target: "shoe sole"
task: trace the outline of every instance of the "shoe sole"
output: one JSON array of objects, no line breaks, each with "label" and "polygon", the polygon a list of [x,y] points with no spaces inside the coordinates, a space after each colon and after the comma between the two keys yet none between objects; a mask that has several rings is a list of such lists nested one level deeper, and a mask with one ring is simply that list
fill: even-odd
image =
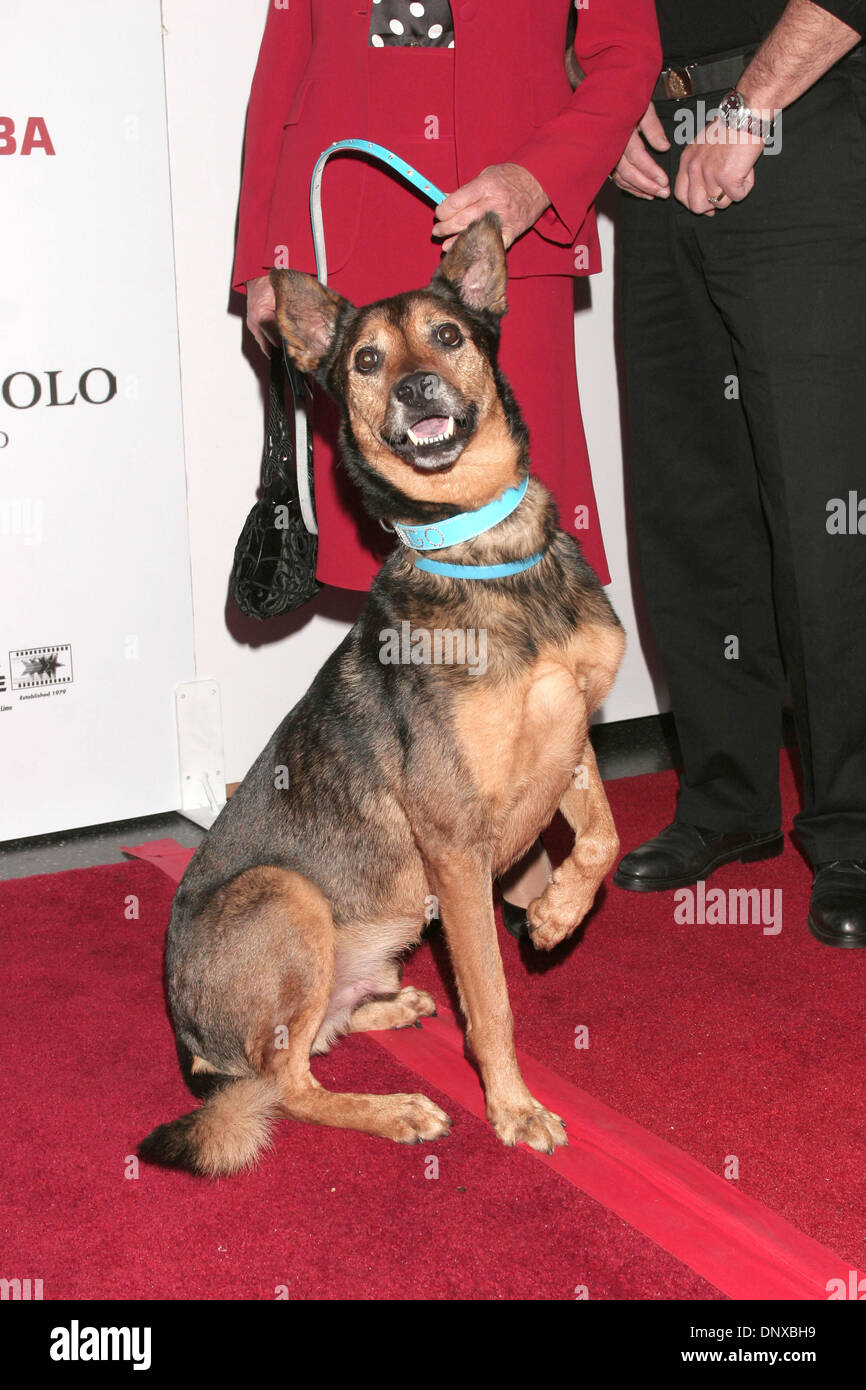
[{"label": "shoe sole", "polygon": [[625,874],[618,868],[613,876],[613,884],[628,891],[643,893],[659,892],[691,886],[699,881],[704,880],[718,868],[730,862],[750,863],[771,859],[782,854],[784,850],[784,836],[780,833],[771,838],[740,850],[735,849],[719,856],[703,867],[699,874],[663,879],[642,879],[638,876]]},{"label": "shoe sole", "polygon": [[832,933],[828,933],[818,926],[810,913],[807,920],[809,929],[814,938],[822,944],[845,949],[854,949],[866,947],[866,936],[859,939],[851,939],[841,938]]}]

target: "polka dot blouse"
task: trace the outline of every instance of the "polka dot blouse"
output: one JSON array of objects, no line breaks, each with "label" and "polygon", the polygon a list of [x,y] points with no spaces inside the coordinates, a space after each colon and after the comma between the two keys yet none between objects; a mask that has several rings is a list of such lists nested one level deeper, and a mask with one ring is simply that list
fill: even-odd
[{"label": "polka dot blouse", "polygon": [[410,0],[373,0],[369,37],[370,46],[454,47],[454,32],[451,8],[447,0]]}]

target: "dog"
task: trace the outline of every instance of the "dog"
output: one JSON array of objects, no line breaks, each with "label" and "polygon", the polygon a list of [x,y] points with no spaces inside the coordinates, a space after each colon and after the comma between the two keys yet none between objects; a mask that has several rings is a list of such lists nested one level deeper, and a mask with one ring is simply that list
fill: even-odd
[{"label": "dog", "polygon": [[[618,839],[588,736],[590,716],[611,689],[624,647],[623,629],[576,541],[558,528],[554,499],[529,471],[527,430],[497,361],[501,317],[506,312],[506,263],[499,221],[489,212],[456,237],[427,287],[357,308],[303,272],[273,270],[278,326],[292,360],[330,392],[340,406],[342,458],[373,517],[423,531],[486,506],[529,479],[520,504],[489,530],[438,551],[448,563],[476,567],[522,565],[518,572],[482,577],[427,572],[414,548],[400,543],[383,565],[359,619],[264,749],[192,858],[174,899],[166,946],[167,989],[181,1063],[205,1105],[152,1131],[139,1147],[142,1158],[215,1177],[253,1164],[278,1117],[358,1130],[404,1143],[433,1141],[450,1133],[450,1118],[422,1094],[346,1094],[329,1091],[312,1076],[309,1061],[346,1032],[405,1027],[436,1012],[428,993],[401,985],[401,958],[418,942],[436,899],[465,1021],[466,1047],[483,1080],[488,1120],[503,1143],[550,1152],[567,1141],[562,1120],[535,1100],[522,1079],[513,1044],[513,1025],[494,919],[492,880],[525,854],[559,808],[574,831],[574,848],[527,911],[533,945],[549,952],[581,923],[618,852]],[[485,663],[415,660],[414,633],[486,633]],[[411,660],[383,660],[383,633],[412,632]]]}]

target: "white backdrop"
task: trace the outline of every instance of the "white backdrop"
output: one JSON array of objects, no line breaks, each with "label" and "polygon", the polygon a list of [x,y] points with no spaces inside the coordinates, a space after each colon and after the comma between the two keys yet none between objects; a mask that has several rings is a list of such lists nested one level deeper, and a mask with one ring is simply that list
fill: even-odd
[{"label": "white backdrop", "polygon": [[[197,678],[218,683],[223,711],[226,780],[238,780],[339,639],[357,607],[355,598],[325,593],[300,614],[264,626],[244,621],[226,601],[228,571],[237,534],[256,493],[264,418],[264,362],[242,333],[242,303],[229,293],[245,109],[267,7],[265,0],[66,0],[14,5],[6,1],[0,68],[0,158],[7,207],[0,228],[0,581],[0,750],[4,782],[0,839],[162,811],[180,804],[173,695],[175,684]],[[653,713],[660,707],[637,631],[629,577],[613,323],[613,227],[601,219],[606,266],[575,321],[579,375],[596,487],[614,580],[610,593],[631,638],[622,675],[601,716],[608,721]]]},{"label": "white backdrop", "polygon": [[[320,600],[299,618],[258,626],[225,617],[226,576],[240,526],[255,496],[263,426],[262,366],[254,347],[243,357],[240,305],[227,312],[245,109],[267,7],[265,0],[164,0],[166,74],[190,521],[197,667],[200,677],[216,678],[221,687],[228,780],[241,777],[279,720],[304,689],[346,628],[333,595]],[[621,676],[601,716],[608,721],[656,713],[659,703],[639,639],[632,598],[623,499],[622,452],[613,329],[613,226],[605,217],[601,225],[606,271],[591,281],[592,306],[576,317],[579,376],[596,489],[614,582],[609,592],[630,636]],[[334,138],[357,133],[335,129]]]},{"label": "white backdrop", "polygon": [[3,772],[0,839],[165,810],[178,803],[173,686],[194,675],[194,664],[159,0],[42,0],[37,4],[4,2],[0,67],[0,160],[4,189],[0,239],[0,604],[0,756]]}]

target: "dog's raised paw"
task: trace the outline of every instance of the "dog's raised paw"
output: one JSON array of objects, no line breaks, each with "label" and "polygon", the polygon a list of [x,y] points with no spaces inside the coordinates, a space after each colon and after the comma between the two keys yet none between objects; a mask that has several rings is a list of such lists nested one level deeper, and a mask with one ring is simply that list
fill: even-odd
[{"label": "dog's raised paw", "polygon": [[527,910],[527,914],[530,930],[530,938],[534,947],[541,950],[550,951],[569,936],[578,924],[578,919],[575,914],[558,915],[545,908],[542,897],[533,901]]},{"label": "dog's raised paw", "polygon": [[592,904],[593,898],[587,900],[568,894],[556,884],[550,884],[544,893],[530,903],[527,914],[530,930],[530,938],[535,948],[549,951],[569,937],[581,922]]},{"label": "dog's raised paw", "polygon": [[495,1133],[506,1146],[524,1143],[537,1151],[552,1154],[556,1147],[567,1146],[568,1142],[563,1119],[536,1101],[531,1100],[524,1104],[498,1110],[491,1120]]}]

